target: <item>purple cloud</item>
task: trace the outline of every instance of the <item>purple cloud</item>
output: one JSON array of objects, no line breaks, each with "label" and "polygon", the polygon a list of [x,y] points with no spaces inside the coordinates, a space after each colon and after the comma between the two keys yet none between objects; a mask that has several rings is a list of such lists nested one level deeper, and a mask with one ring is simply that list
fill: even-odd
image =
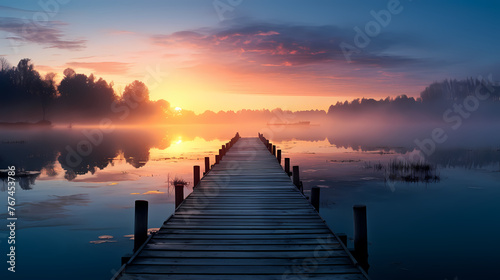
[{"label": "purple cloud", "polygon": [[[183,31],[165,35],[155,35],[150,38],[156,45],[188,47],[207,50],[211,53],[218,53],[226,57],[232,54],[244,61],[256,62],[263,66],[281,66],[286,67],[325,63],[343,64],[347,62],[343,51],[339,46],[341,42],[352,42],[353,32],[349,30],[332,26],[303,26],[280,24],[250,24],[245,26],[229,27],[222,29],[206,29],[194,31]],[[370,49],[366,49],[359,53],[352,55],[351,60],[354,64],[369,66],[389,68],[417,63],[422,61],[414,58],[384,54],[380,54],[395,42],[382,36],[376,41],[371,44]]]},{"label": "purple cloud", "polygon": [[26,19],[6,17],[0,17],[0,30],[12,34],[6,38],[23,42],[27,42],[45,45],[49,48],[53,48],[73,50],[79,50],[85,48],[86,44],[86,40],[65,40],[64,35],[60,28],[67,24],[59,21],[36,22]]}]

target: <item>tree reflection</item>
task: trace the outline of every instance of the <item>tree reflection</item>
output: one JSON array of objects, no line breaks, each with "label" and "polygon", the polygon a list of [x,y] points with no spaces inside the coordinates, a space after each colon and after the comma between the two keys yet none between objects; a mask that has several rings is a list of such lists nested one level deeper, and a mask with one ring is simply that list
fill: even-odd
[{"label": "tree reflection", "polygon": [[[0,167],[15,166],[18,171],[35,171],[42,172],[50,177],[58,176],[57,163],[64,169],[64,178],[69,181],[74,180],[78,175],[93,174],[98,170],[102,170],[113,164],[113,160],[121,155],[125,158],[126,162],[136,168],[144,167],[150,159],[149,150],[154,147],[169,148],[170,140],[162,132],[140,131],[119,131],[104,134],[101,141],[96,145],[88,145],[89,141],[87,135],[81,131],[71,131],[53,130],[49,131],[39,130],[23,131],[2,131],[0,135]],[[16,179],[22,189],[31,189],[40,173],[35,176],[20,176]],[[78,157],[77,164],[68,160]],[[85,146],[85,153],[80,153]],[[6,182],[6,177],[1,180]]]},{"label": "tree reflection", "polygon": [[[235,127],[203,126],[193,126],[188,125],[172,129],[145,129],[141,130],[127,129],[116,130],[112,132],[102,132],[102,137],[88,138],[89,131],[72,129],[68,130],[59,129],[43,130],[6,130],[0,131],[0,170],[13,165],[20,171],[35,171],[42,172],[44,176],[55,177],[64,171],[64,178],[70,181],[84,174],[94,174],[98,171],[113,165],[113,161],[118,158],[123,158],[126,163],[136,168],[144,167],[151,158],[150,152],[151,148],[164,149],[169,147],[172,140],[182,136],[183,141],[190,141],[200,137],[208,141],[219,139],[229,139]],[[342,148],[348,148],[360,152],[405,154],[410,153],[416,148],[412,140],[419,136],[414,133],[403,133],[399,129],[395,135],[385,131],[381,136],[371,135],[366,130],[356,129],[352,131],[340,130],[329,130],[322,126],[312,127],[301,128],[287,127],[274,133],[272,139],[276,144],[300,141],[316,142]],[[464,148],[452,148],[442,146],[425,159],[430,163],[443,166],[472,168],[500,164],[500,152],[497,148],[476,148],[472,150]],[[31,189],[38,176],[28,176],[18,179],[22,189]],[[262,131],[262,126],[242,128],[251,131]],[[398,133],[405,137],[393,137]],[[248,135],[251,133],[245,130],[244,134]],[[482,147],[491,147],[491,145],[486,145]]]}]

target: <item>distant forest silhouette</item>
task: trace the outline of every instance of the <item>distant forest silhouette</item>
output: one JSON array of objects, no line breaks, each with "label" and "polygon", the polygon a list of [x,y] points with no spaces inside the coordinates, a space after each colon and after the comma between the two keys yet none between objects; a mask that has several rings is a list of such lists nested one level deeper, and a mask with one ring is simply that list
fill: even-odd
[{"label": "distant forest silhouette", "polygon": [[[248,122],[248,121],[269,123],[296,122],[306,120],[319,122],[331,119],[355,120],[374,116],[382,118],[397,115],[409,120],[424,121],[443,118],[443,113],[450,109],[453,114],[466,114],[468,109],[479,109],[476,118],[500,117],[500,86],[492,81],[475,79],[457,80],[447,80],[431,84],[416,98],[403,95],[393,98],[389,97],[378,100],[365,98],[342,102],[330,106],[327,113],[323,110],[287,111],[280,109],[249,110],[212,112],[208,111],[198,115],[188,110],[177,112],[171,108],[170,103],[162,99],[155,101],[150,100],[148,87],[142,82],[136,80],[126,86],[120,94],[113,88],[114,84],[92,75],[79,74],[70,68],[64,70],[62,79],[58,85],[56,81],[56,73],[48,73],[43,77],[35,68],[30,59],[23,59],[13,68],[5,59],[0,57],[0,108],[1,112],[0,121],[7,122],[51,120],[52,122],[75,123],[95,123],[105,118],[124,123],[156,123],[160,124],[179,123],[215,123]],[[479,101],[476,95],[488,98]]]}]

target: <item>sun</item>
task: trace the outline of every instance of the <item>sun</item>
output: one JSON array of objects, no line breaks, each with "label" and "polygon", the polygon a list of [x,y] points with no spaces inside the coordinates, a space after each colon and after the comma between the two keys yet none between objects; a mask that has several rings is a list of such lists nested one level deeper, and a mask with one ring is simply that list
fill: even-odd
[{"label": "sun", "polygon": [[182,108],[180,107],[176,107],[173,109],[177,112],[183,111],[182,110]]}]

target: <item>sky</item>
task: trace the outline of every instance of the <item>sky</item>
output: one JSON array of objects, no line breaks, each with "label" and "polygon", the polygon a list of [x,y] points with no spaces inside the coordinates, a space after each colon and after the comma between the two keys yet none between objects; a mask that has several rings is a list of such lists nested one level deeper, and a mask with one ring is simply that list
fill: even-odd
[{"label": "sky", "polygon": [[14,66],[21,58],[30,58],[41,73],[56,72],[61,80],[63,70],[69,67],[80,73],[91,74],[112,81],[117,92],[122,92],[125,86],[135,80],[141,80],[149,87],[151,100],[165,99],[173,106],[201,113],[206,110],[272,109],[278,107],[291,110],[326,109],[335,102],[360,98],[382,98],[404,94],[417,97],[426,86],[435,81],[492,75],[495,81],[500,69],[500,38],[498,34],[500,1],[364,0],[341,1],[335,0],[300,1],[296,0],[189,0],[167,1],[86,1],[68,0],[12,1],[0,0],[0,54]]}]

